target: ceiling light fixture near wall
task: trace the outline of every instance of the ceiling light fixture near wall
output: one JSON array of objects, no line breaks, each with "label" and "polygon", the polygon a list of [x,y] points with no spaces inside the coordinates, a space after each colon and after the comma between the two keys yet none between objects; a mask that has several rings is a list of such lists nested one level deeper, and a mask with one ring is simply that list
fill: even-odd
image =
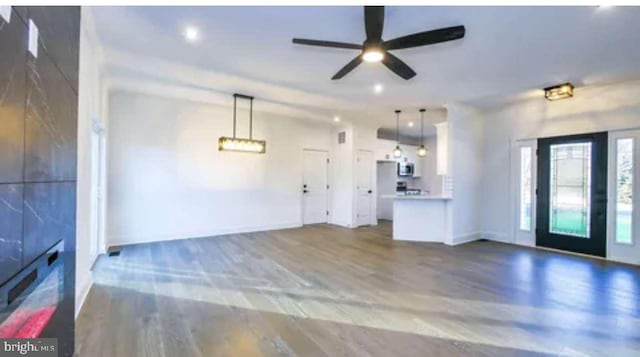
[{"label": "ceiling light fixture near wall", "polygon": [[375,84],[373,90],[374,88],[374,93],[378,94],[382,93],[383,89],[383,88],[382,84]]},{"label": "ceiling light fixture near wall", "polygon": [[424,157],[427,155],[427,151],[428,151],[424,144],[424,114],[426,110],[426,109],[423,108],[418,111],[421,113],[421,144],[418,148],[417,151],[417,155],[420,157]]},{"label": "ceiling light fixture near wall", "polygon": [[[255,140],[252,138],[253,122],[252,116],[253,110],[253,101],[254,97],[235,93],[237,94],[233,94],[234,99],[233,116],[233,137],[219,137],[219,151],[233,151],[257,153],[264,154],[266,151],[266,141],[262,140]],[[249,138],[240,138],[236,137],[236,124],[237,102],[237,98],[246,99],[250,100]]]},{"label": "ceiling light fixture near wall", "polygon": [[400,158],[402,155],[402,150],[399,145],[399,118],[401,111],[402,110],[395,110],[395,111],[397,118],[397,124],[396,133],[397,145],[395,149],[393,150],[393,154],[394,158]]},{"label": "ceiling light fixture near wall", "polygon": [[413,127],[414,125],[414,123],[413,122],[409,122],[408,125],[408,127]]},{"label": "ceiling light fixture near wall", "polygon": [[341,120],[339,116],[334,116],[333,121],[336,123],[340,122]]},{"label": "ceiling light fixture near wall", "polygon": [[199,31],[196,27],[192,26],[187,26],[184,31],[184,36],[188,42],[195,43],[199,38]]},{"label": "ceiling light fixture near wall", "polygon": [[548,87],[544,89],[545,93],[545,98],[550,101],[565,99],[573,97],[574,93],[574,86],[570,83],[566,83],[564,84]]}]

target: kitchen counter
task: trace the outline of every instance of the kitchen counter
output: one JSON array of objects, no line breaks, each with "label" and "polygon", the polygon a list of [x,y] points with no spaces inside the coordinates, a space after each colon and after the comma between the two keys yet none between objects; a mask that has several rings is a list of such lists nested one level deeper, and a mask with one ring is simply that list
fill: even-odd
[{"label": "kitchen counter", "polygon": [[445,242],[445,238],[451,227],[450,220],[450,197],[419,195],[382,195],[381,198],[393,199],[393,239],[397,240],[431,242]]}]

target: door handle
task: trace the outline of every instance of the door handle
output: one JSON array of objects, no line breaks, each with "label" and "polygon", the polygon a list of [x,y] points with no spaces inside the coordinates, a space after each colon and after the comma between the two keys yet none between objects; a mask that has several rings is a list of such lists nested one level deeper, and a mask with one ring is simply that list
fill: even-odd
[{"label": "door handle", "polygon": [[372,190],[368,190],[368,194],[372,194]]},{"label": "door handle", "polygon": [[308,190],[304,189],[303,192],[304,194],[308,193]]}]

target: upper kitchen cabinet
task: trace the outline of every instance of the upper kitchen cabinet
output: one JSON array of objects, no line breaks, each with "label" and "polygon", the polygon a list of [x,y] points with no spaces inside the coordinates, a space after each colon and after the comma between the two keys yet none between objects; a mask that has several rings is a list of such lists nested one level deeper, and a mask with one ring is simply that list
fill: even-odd
[{"label": "upper kitchen cabinet", "polygon": [[77,128],[77,96],[47,54],[43,52],[36,59],[29,55],[27,62],[27,91],[25,125],[25,182],[33,182],[71,180],[75,180],[76,176]]},{"label": "upper kitchen cabinet", "polygon": [[39,31],[41,50],[44,50],[61,71],[61,72],[77,93],[78,86],[79,46],[80,12],[80,7],[64,7],[66,6],[52,7],[35,6],[33,7],[28,7],[28,16],[36,25]]},{"label": "upper kitchen cabinet", "polygon": [[26,27],[17,16],[17,11],[13,10],[10,24],[0,18],[0,143],[0,183],[15,182],[21,182],[23,178],[24,117],[25,97],[25,66],[27,38]]}]

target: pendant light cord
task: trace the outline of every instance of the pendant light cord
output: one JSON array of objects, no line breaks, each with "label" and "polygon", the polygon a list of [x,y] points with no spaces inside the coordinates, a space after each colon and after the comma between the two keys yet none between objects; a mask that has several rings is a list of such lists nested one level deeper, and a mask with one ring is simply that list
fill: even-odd
[{"label": "pendant light cord", "polygon": [[249,135],[249,139],[252,140],[252,129],[253,127],[252,122],[253,104],[253,98],[251,98],[250,101],[250,122]]},{"label": "pendant light cord", "polygon": [[236,136],[236,115],[237,101],[237,97],[234,93],[234,100],[233,119],[233,137],[235,140]]},{"label": "pendant light cord", "polygon": [[399,145],[399,116],[401,112],[400,110],[396,110],[395,112],[397,116],[397,120],[396,137],[397,145]]},{"label": "pendant light cord", "polygon": [[424,112],[427,110],[425,109],[420,109],[421,115],[421,144],[424,145]]}]

